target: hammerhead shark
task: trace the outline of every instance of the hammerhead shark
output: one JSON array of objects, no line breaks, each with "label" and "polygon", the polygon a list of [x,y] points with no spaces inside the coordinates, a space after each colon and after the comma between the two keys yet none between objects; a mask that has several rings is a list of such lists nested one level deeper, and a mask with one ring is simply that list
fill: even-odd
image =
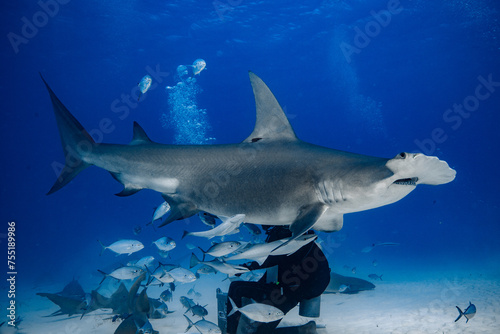
[{"label": "hammerhead shark", "polygon": [[242,142],[234,144],[210,145],[166,145],[153,142],[136,122],[133,126],[133,139],[129,145],[97,143],[57,97],[42,77],[50,95],[65,154],[65,165],[55,183],[47,194],[52,194],[66,185],[81,171],[92,165],[105,169],[125,187],[117,196],[130,196],[142,189],[151,189],[160,193],[171,208],[170,214],[160,226],[204,212],[220,217],[231,217],[238,214],[244,214],[246,223],[270,225],[289,225],[293,235],[292,239],[297,238],[311,228],[321,231],[333,232],[342,229],[344,214],[366,210],[394,203],[407,195],[420,184],[438,185],[451,182],[457,173],[444,161],[419,153],[399,153],[393,158],[383,158],[361,155],[310,144],[297,138],[283,110],[268,86],[255,73],[249,72],[256,105],[256,123],[253,132]]}]

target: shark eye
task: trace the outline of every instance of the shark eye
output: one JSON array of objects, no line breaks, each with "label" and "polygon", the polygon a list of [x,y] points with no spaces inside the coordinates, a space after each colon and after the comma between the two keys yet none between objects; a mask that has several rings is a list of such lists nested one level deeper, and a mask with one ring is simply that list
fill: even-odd
[{"label": "shark eye", "polygon": [[403,153],[400,153],[400,157],[404,159],[406,157],[406,153],[405,152],[401,152]]}]

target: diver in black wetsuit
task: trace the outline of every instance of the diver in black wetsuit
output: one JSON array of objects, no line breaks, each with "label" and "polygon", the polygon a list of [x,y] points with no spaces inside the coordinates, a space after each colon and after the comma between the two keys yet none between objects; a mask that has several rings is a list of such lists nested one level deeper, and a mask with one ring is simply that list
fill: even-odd
[{"label": "diver in black wetsuit", "polygon": [[[315,242],[311,242],[290,255],[269,256],[260,267],[256,261],[242,265],[252,270],[266,268],[277,267],[277,281],[270,283],[268,277],[269,271],[257,282],[235,281],[230,284],[228,295],[238,307],[243,307],[242,302],[252,299],[257,302],[271,305],[277,307],[286,314],[300,302],[312,299],[321,295],[329,284],[330,278],[330,270],[327,259]],[[314,321],[300,327],[289,327],[276,329],[280,320],[268,323],[253,322],[239,312],[237,312],[227,318],[227,333],[232,334],[249,333],[284,333],[288,334],[297,333],[316,333]],[[292,236],[292,232],[285,226],[262,226],[266,231],[267,236],[266,243]],[[232,310],[229,300],[226,305],[228,314]],[[311,229],[308,233],[314,233]]]}]

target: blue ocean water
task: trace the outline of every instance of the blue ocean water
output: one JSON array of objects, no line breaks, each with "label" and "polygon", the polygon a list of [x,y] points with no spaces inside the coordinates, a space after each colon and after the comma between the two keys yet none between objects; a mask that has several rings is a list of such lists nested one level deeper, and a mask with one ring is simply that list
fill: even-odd
[{"label": "blue ocean water", "polygon": [[[2,112],[1,217],[0,241],[3,257],[7,259],[7,221],[16,222],[16,253],[17,289],[35,294],[43,286],[57,281],[62,286],[76,276],[90,287],[101,279],[96,269],[106,269],[120,261],[109,254],[100,258],[98,239],[107,244],[123,238],[139,238],[147,247],[162,234],[179,240],[187,224],[178,221],[160,230],[144,227],[162,198],[148,189],[126,198],[114,197],[123,187],[100,168],[88,168],[57,194],[45,196],[57,177],[55,169],[64,159],[50,99],[38,73],[42,74],[64,104],[95,137],[107,143],[128,143],[132,137],[132,121],[137,121],[154,141],[164,143],[194,142],[207,144],[240,143],[253,130],[255,105],[247,71],[252,70],[268,84],[283,107],[299,139],[332,148],[374,156],[391,157],[403,151],[439,156],[458,172],[453,183],[435,187],[422,186],[402,200],[389,206],[345,216],[343,229],[335,235],[322,235],[325,247],[331,246],[332,266],[369,267],[376,257],[359,252],[365,247],[378,242],[398,242],[398,247],[377,250],[376,260],[388,270],[408,274],[428,268],[499,274],[500,236],[498,192],[500,77],[499,2],[491,0],[435,2],[427,1],[228,1],[93,1],[45,0],[2,3],[1,15]],[[205,60],[208,67],[197,76],[190,97],[172,97],[172,90],[164,89],[180,82],[176,72],[178,65],[190,65],[197,57]],[[153,77],[153,86],[138,102],[133,97],[139,80],[148,73]],[[193,217],[187,227],[197,230],[206,227]],[[190,112],[196,124],[186,128],[186,114]],[[144,226],[142,233],[135,237],[133,230],[136,225]],[[2,301],[9,288],[5,282],[1,284]],[[188,255],[179,250],[178,259]]]}]

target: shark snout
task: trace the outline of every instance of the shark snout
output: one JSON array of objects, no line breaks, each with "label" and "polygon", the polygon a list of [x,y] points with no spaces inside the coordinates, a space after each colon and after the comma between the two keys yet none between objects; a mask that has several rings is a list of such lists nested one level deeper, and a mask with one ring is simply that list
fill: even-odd
[{"label": "shark snout", "polygon": [[403,152],[387,162],[386,167],[390,169],[393,172],[396,179],[392,184],[409,185],[426,184],[433,185],[444,184],[452,181],[455,177],[456,171],[449,167],[447,163],[434,156],[429,156],[419,153],[409,153]]}]

